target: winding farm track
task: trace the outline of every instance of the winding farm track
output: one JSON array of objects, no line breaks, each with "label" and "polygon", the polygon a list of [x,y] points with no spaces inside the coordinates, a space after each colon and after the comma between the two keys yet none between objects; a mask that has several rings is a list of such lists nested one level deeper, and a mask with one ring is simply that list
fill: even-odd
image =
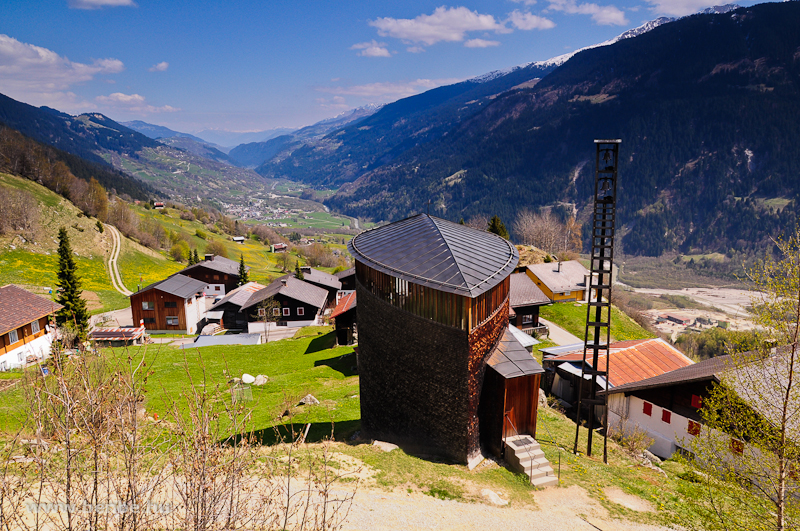
[{"label": "winding farm track", "polygon": [[113,287],[123,295],[128,296],[132,294],[123,284],[119,271],[117,262],[121,251],[121,235],[116,227],[107,224],[106,226],[112,234],[112,250],[108,261],[109,271]]}]

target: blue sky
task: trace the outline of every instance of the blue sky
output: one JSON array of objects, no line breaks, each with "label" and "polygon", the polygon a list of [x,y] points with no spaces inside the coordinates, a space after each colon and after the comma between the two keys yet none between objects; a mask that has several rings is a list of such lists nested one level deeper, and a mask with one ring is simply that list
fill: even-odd
[{"label": "blue sky", "polygon": [[621,0],[608,3],[576,0],[480,0],[449,3],[422,0],[382,1],[233,0],[228,2],[195,0],[0,0],[0,93],[36,106],[47,105],[72,114],[97,110],[119,121],[138,119],[188,132],[210,129],[248,131],[303,126],[368,103],[383,103],[492,71],[556,56],[612,37],[659,16],[681,16],[715,4],[704,0]]}]

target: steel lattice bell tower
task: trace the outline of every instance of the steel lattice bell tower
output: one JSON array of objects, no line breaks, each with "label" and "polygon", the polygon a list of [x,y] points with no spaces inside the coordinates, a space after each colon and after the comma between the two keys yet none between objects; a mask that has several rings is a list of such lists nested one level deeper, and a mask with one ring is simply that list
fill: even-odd
[{"label": "steel lattice bell tower", "polygon": [[[610,339],[612,274],[617,193],[619,147],[621,140],[595,140],[596,150],[596,168],[592,225],[592,242],[589,291],[581,378],[579,382],[575,441],[573,451],[577,453],[582,409],[588,406],[587,425],[588,430],[587,455],[592,455],[592,440],[596,415],[600,412],[604,429],[604,462],[607,462],[607,431],[608,423],[607,400],[609,365],[609,345]],[[598,385],[604,387],[606,392],[598,399],[597,392]],[[588,380],[589,388],[584,398],[584,380]],[[604,356],[604,368],[599,366]],[[589,330],[593,332],[590,339]]]}]

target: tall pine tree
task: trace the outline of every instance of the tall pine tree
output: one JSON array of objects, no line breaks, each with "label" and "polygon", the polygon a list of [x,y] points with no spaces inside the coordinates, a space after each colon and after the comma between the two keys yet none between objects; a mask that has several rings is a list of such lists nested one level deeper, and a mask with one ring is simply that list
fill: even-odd
[{"label": "tall pine tree", "polygon": [[509,240],[510,236],[504,224],[499,217],[495,215],[491,219],[488,225],[487,231],[498,235],[505,239]]},{"label": "tall pine tree", "polygon": [[238,286],[242,286],[249,282],[248,273],[244,262],[243,255],[244,254],[240,254],[239,276]]},{"label": "tall pine tree", "polygon": [[57,285],[59,289],[56,301],[64,307],[56,315],[57,325],[73,327],[81,340],[85,339],[88,328],[88,322],[89,316],[85,300],[81,298],[81,282],[77,274],[77,268],[73,256],[66,228],[60,227],[59,234]]}]

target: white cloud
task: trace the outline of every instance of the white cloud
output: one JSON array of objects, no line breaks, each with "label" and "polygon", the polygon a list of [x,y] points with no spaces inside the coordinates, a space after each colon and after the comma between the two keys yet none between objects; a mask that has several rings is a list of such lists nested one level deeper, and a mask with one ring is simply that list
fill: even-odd
[{"label": "white cloud", "polygon": [[407,51],[411,53],[420,53],[425,52],[425,48],[420,46],[411,46],[407,48]]},{"label": "white cloud", "polygon": [[169,67],[169,63],[165,61],[164,61],[152,66],[149,70],[151,72],[161,72],[166,71]]},{"label": "white cloud", "polygon": [[351,108],[351,106],[347,104],[345,98],[342,96],[335,96],[331,99],[319,98],[318,97],[316,101],[320,104],[320,106],[327,109],[344,110]]},{"label": "white cloud", "polygon": [[374,40],[368,42],[358,43],[350,47],[351,50],[361,50],[358,54],[359,56],[370,57],[391,57],[391,54],[386,46],[386,43],[380,43]]},{"label": "white cloud", "polygon": [[136,94],[113,93],[107,96],[98,96],[94,100],[108,109],[137,114],[149,114],[180,111],[180,109],[166,105],[158,107],[148,104],[143,96]]},{"label": "white cloud", "polygon": [[659,15],[682,16],[693,14],[705,8],[721,4],[718,2],[714,3],[707,0],[646,0],[647,3],[652,5],[652,11]]},{"label": "white cloud", "polygon": [[[595,22],[600,25],[622,25],[629,24],[623,11],[612,5],[603,6],[593,3],[585,3],[579,4],[574,0],[549,0],[549,10],[560,11],[569,14],[577,14],[590,15]],[[671,0],[664,0],[663,1],[668,2]]]},{"label": "white cloud", "polygon": [[506,33],[511,31],[496,20],[492,15],[480,14],[465,7],[450,8],[442,6],[435,9],[432,15],[420,15],[413,19],[398,19],[387,17],[379,18],[368,23],[377,29],[380,36],[397,38],[409,43],[419,43],[427,45],[432,45],[439,42],[459,42],[464,40],[468,31],[494,31],[498,33]]},{"label": "white cloud", "polygon": [[526,6],[536,5],[537,1],[538,0],[510,0],[515,3],[520,3]]},{"label": "white cloud", "polygon": [[499,41],[495,41],[487,40],[477,38],[468,40],[464,43],[464,46],[470,48],[484,48],[497,46],[501,45]]},{"label": "white cloud", "polygon": [[463,80],[461,79],[418,79],[413,81],[401,82],[393,82],[375,83],[342,87],[319,87],[317,91],[337,95],[348,95],[366,99],[377,103],[381,103],[407,97],[444,85],[452,84]]},{"label": "white cloud", "polygon": [[527,12],[523,13],[518,10],[515,10],[509,14],[508,21],[516,28],[522,30],[530,30],[537,29],[541,30],[555,28],[555,23],[547,18],[538,16]]},{"label": "white cloud", "polygon": [[135,7],[138,5],[132,0],[69,0],[69,7],[77,9],[99,9],[105,7],[117,7],[126,6]]},{"label": "white cloud", "polygon": [[111,58],[94,60],[91,64],[78,63],[61,56],[49,49],[21,42],[9,36],[0,34],[0,92],[33,105],[47,105],[69,112],[84,110],[88,104],[69,91],[71,86],[91,81],[97,74],[115,74],[124,70],[124,65],[120,60]]}]

